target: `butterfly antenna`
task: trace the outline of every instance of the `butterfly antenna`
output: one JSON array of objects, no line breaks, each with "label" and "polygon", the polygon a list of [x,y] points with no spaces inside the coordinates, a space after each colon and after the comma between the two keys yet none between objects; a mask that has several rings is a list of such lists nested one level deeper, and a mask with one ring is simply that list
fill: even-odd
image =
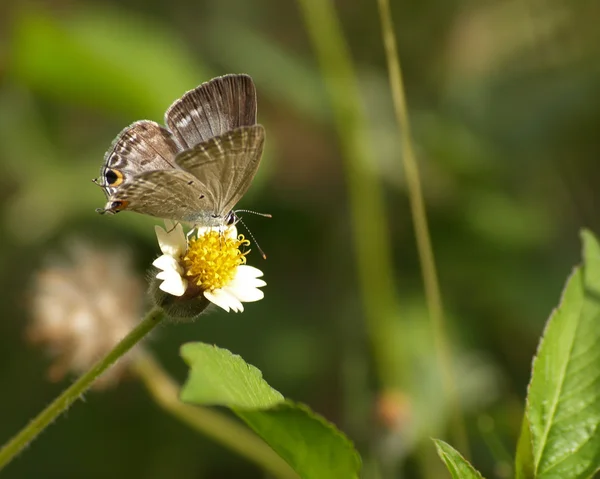
[{"label": "butterfly antenna", "polygon": [[[250,230],[240,217],[238,215],[237,219],[244,227],[247,231],[253,242],[256,245],[259,252],[265,261],[268,258],[256,240],[254,236]],[[271,217],[271,215],[256,213],[257,214],[261,216]],[[239,211],[243,211],[253,213],[255,212],[253,212],[242,210],[237,210]]]},{"label": "butterfly antenna", "polygon": [[[250,210],[235,210],[234,213],[236,214],[239,212],[244,213],[248,213],[264,217],[271,218],[272,218],[272,214],[262,213]],[[249,230],[247,231],[251,234]]]}]

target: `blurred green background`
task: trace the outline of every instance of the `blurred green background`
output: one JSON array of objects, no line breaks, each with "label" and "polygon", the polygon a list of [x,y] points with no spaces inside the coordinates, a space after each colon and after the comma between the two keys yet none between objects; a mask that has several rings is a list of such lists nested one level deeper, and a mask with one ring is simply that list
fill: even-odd
[{"label": "blurred green background", "polygon": [[[202,341],[228,348],[262,370],[267,381],[286,396],[304,402],[346,431],[364,457],[364,477],[443,477],[428,436],[450,437],[426,309],[400,154],[401,144],[391,102],[376,1],[342,0],[335,3],[353,57],[368,125],[369,172],[377,178],[385,198],[399,308],[392,319],[388,347],[397,352],[398,394],[388,397],[388,421],[382,420],[382,389],[373,360],[378,345],[369,342],[361,304],[345,168],[327,92],[297,3],[272,0],[245,0],[81,2],[8,2],[0,5],[0,299],[3,309],[0,332],[0,442],[4,442],[56,396],[71,380],[54,385],[46,380],[47,355],[24,340],[32,275],[70,236],[87,237],[108,250],[126,245],[131,251],[142,276],[158,252],[152,219],[129,213],[103,218],[93,211],[104,204],[103,192],[91,183],[112,140],[128,123],[144,118],[161,122],[165,109],[184,92],[217,75],[242,72],[252,75],[258,88],[259,120],[267,128],[267,150],[257,179],[239,206],[273,214],[273,219],[245,218],[269,260],[251,254],[249,262],[265,271],[266,297],[239,315],[217,311],[192,324],[163,325],[148,344],[171,373],[183,382],[186,370],[177,350],[184,341]],[[509,477],[510,460],[518,434],[531,361],[546,318],[557,303],[564,280],[579,257],[579,227],[597,228],[600,105],[599,34],[596,25],[600,3],[559,0],[391,1],[436,256],[475,466],[487,477]],[[89,393],[6,469],[5,477],[172,478],[266,477],[253,465],[188,429],[157,408],[138,381],[131,379],[108,391]]]}]

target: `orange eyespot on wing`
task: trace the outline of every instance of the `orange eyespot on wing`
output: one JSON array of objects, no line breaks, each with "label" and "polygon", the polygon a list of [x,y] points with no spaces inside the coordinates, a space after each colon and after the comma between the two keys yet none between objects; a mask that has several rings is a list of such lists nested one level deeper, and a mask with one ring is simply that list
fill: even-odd
[{"label": "orange eyespot on wing", "polygon": [[100,208],[96,209],[96,212],[103,215],[105,214],[112,215],[117,213],[127,208],[129,201],[121,200],[115,200],[117,201],[108,202],[104,208]]},{"label": "orange eyespot on wing", "polygon": [[107,186],[116,187],[122,184],[124,180],[124,174],[118,170],[114,169],[107,169],[104,175]]},{"label": "orange eyespot on wing", "polygon": [[115,212],[121,211],[127,207],[129,203],[128,201],[120,200],[116,201],[113,201],[110,206],[110,209]]}]

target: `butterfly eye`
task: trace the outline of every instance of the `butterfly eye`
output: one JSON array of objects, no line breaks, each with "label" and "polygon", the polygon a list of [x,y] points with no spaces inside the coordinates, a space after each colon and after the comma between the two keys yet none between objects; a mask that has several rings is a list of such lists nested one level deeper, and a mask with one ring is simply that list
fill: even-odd
[{"label": "butterfly eye", "polygon": [[236,223],[237,218],[234,212],[232,210],[227,216],[225,221],[227,225],[231,225]]},{"label": "butterfly eye", "polygon": [[109,186],[118,186],[123,182],[124,178],[123,174],[120,171],[112,169],[108,169],[104,174],[105,178],[106,181]]}]

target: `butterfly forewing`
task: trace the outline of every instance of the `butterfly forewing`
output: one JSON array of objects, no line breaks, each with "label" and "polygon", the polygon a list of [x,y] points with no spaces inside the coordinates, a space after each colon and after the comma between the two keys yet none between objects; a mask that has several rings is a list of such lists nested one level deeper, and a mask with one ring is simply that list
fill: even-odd
[{"label": "butterfly forewing", "polygon": [[265,136],[264,128],[259,125],[238,128],[208,140],[187,151],[182,152],[177,156],[175,161],[178,166],[198,179],[201,184],[215,195],[215,215],[222,218],[231,210],[248,189],[256,173],[260,162]]},{"label": "butterfly forewing", "polygon": [[117,137],[105,155],[100,177],[97,181],[102,187],[107,197],[111,196],[118,188],[132,180],[134,176],[144,171],[174,168],[175,157],[179,150],[173,136],[167,129],[152,121],[139,121],[125,128]]},{"label": "butterfly forewing", "polygon": [[173,133],[178,143],[182,149],[189,149],[212,138],[242,126],[248,126],[256,124],[256,91],[251,78],[246,75],[226,75],[207,82],[188,92],[170,106],[165,115],[165,121],[168,127]]}]

